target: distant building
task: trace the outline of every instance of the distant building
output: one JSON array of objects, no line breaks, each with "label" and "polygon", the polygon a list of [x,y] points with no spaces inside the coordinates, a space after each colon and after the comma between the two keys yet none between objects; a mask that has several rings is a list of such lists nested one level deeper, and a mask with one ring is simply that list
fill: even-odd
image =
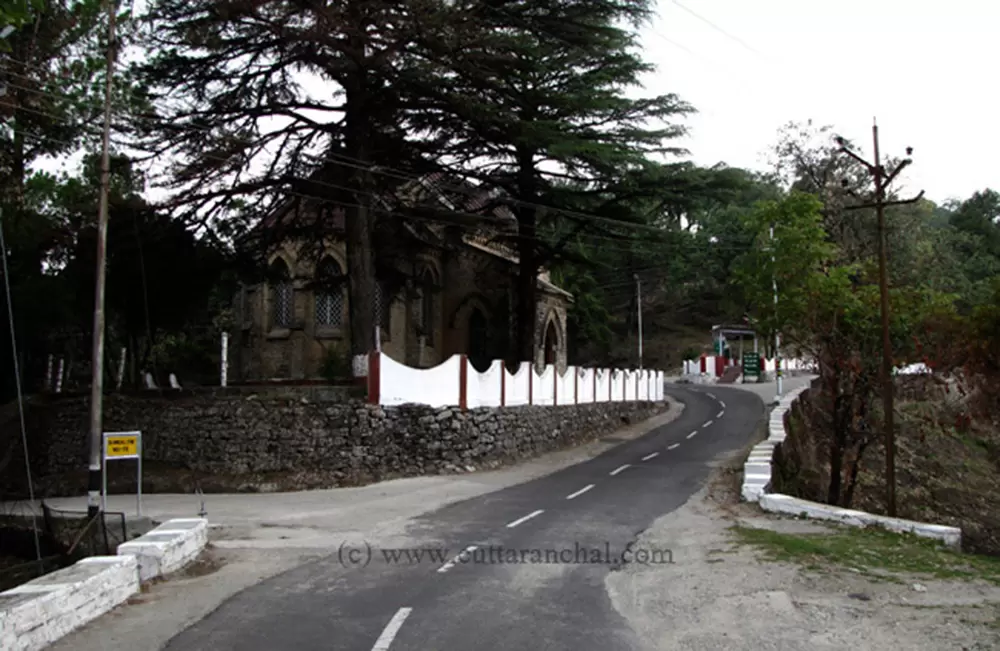
[{"label": "distant building", "polygon": [[[468,353],[471,363],[481,370],[493,359],[503,357],[511,331],[509,316],[515,312],[517,256],[502,240],[517,227],[512,212],[494,202],[496,192],[436,174],[400,185],[392,194],[376,199],[379,208],[397,215],[384,246],[376,245],[376,293],[374,309],[383,353],[412,367],[433,367],[456,353]],[[237,300],[237,335],[233,361],[238,381],[321,379],[330,360],[348,360],[350,308],[346,283],[347,262],[342,206],[294,195],[260,227],[280,232],[282,224],[293,222],[306,227],[321,218],[326,228],[318,239],[299,229],[278,237],[269,250],[267,280],[244,288]],[[566,314],[572,295],[553,284],[544,270],[538,277],[534,363],[554,363],[562,371],[566,366]],[[420,210],[488,217],[463,225],[420,219]]]}]

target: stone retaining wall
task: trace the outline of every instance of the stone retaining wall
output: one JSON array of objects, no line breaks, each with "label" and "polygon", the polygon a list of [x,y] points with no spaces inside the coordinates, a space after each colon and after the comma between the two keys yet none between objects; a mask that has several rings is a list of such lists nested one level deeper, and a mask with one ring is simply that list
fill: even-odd
[{"label": "stone retaining wall", "polygon": [[[224,485],[203,490],[238,490],[243,483],[289,473],[300,474],[304,485],[281,485],[282,489],[353,484],[393,477],[424,475],[492,467],[584,441],[664,411],[666,404],[643,402],[602,403],[572,406],[531,406],[463,411],[419,406],[379,407],[356,401],[322,401],[314,391],[294,398],[269,394],[241,395],[165,394],[146,397],[107,397],[104,431],[142,430],[145,465],[151,474],[163,468],[190,472]],[[34,405],[29,434],[36,477],[60,476],[86,468],[87,398],[75,397],[51,400]],[[117,462],[108,474],[134,484],[135,469],[131,462]],[[43,491],[50,495],[81,490],[64,485],[56,488],[43,482]],[[160,482],[145,490],[186,490]]]}]

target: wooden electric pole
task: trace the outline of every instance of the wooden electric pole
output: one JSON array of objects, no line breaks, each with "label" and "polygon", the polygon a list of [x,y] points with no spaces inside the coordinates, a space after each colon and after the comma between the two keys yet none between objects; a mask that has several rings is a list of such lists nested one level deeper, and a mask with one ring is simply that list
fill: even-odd
[{"label": "wooden electric pole", "polygon": [[108,20],[108,33],[101,173],[96,261],[95,304],[93,320],[92,366],[88,476],[88,517],[97,517],[101,510],[102,468],[102,427],[105,327],[106,254],[108,224],[108,199],[110,180],[110,162],[109,158],[112,86],[116,47],[115,34],[116,0],[106,0]]},{"label": "wooden electric pole", "polygon": [[[890,332],[890,308],[887,263],[885,216],[885,207],[917,203],[923,196],[923,190],[913,199],[894,201],[885,201],[887,188],[903,169],[913,162],[906,158],[890,173],[881,164],[877,122],[872,124],[874,164],[868,162],[849,149],[844,139],[838,139],[841,150],[863,165],[873,177],[875,187],[874,202],[848,207],[847,211],[875,207],[877,216],[882,351],[882,357],[880,369],[884,417],[884,440],[886,451],[886,510],[889,517],[896,517],[894,403],[894,387],[892,373],[892,350]],[[912,154],[912,148],[907,147],[907,155]]]}]

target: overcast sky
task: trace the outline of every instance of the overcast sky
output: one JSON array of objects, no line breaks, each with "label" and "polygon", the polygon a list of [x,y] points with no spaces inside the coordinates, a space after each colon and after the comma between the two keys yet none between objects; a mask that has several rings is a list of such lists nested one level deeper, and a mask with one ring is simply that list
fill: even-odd
[{"label": "overcast sky", "polygon": [[[877,116],[884,154],[903,156],[906,145],[914,147],[914,163],[905,175],[903,189],[926,191],[927,197],[939,203],[950,197],[964,198],[985,187],[1000,189],[1000,178],[995,161],[1000,151],[1000,134],[994,76],[998,57],[994,40],[1000,28],[1000,3],[983,0],[950,0],[946,2],[920,2],[900,0],[752,0],[659,0],[659,18],[643,32],[647,59],[658,65],[658,72],[647,80],[648,93],[675,92],[700,111],[687,120],[692,135],[684,142],[696,163],[710,165],[721,161],[737,167],[764,168],[764,151],[775,143],[779,127],[790,120],[829,124],[861,146],[866,159],[871,157],[871,124]],[[724,31],[725,35],[688,11],[685,7]]]}]

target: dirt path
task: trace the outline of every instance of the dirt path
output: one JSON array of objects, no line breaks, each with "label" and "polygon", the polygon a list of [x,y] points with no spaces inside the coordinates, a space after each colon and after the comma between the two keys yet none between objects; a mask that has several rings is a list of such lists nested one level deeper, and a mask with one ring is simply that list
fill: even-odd
[{"label": "dirt path", "polygon": [[674,565],[630,565],[608,576],[606,585],[614,605],[638,632],[648,649],[683,651],[726,649],[732,651],[849,649],[853,651],[884,650],[980,650],[1000,648],[1000,588],[984,582],[940,581],[896,574],[898,582],[868,578],[855,569],[810,571],[795,563],[763,560],[760,552],[738,542],[731,528],[736,525],[792,534],[826,533],[836,531],[814,523],[767,517],[755,506],[737,503],[740,456],[721,461],[713,482],[678,510],[662,518],[640,536],[639,547],[673,549]]}]

